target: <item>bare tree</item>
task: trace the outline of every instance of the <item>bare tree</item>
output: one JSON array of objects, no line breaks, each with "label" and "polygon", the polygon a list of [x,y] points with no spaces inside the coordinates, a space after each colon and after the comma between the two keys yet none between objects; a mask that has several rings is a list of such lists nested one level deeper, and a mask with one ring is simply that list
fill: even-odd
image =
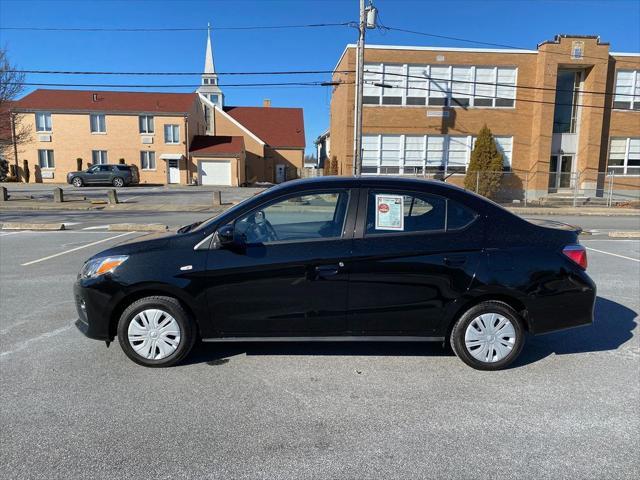
[{"label": "bare tree", "polygon": [[[15,170],[17,176],[19,169],[17,155],[19,145],[26,143],[30,140],[30,132],[22,120],[21,116],[12,112],[11,109],[13,102],[22,94],[24,87],[24,73],[17,72],[15,66],[11,65],[5,48],[0,48],[0,159],[4,160],[8,162],[8,158],[14,158]],[[0,169],[6,172],[6,165]]]}]

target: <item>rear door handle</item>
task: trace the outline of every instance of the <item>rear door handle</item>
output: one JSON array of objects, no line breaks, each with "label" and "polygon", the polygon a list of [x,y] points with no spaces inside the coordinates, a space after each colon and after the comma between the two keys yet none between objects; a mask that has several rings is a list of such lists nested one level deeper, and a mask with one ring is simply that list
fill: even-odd
[{"label": "rear door handle", "polygon": [[449,256],[444,258],[444,263],[449,266],[460,266],[465,264],[467,259],[465,256]]}]

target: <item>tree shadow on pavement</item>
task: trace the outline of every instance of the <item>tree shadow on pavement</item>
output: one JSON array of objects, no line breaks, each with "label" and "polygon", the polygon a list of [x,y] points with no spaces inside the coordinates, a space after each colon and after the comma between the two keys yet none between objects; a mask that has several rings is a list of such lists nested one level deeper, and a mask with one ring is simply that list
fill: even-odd
[{"label": "tree shadow on pavement", "polygon": [[614,301],[601,297],[596,298],[594,323],[591,325],[543,335],[536,337],[530,335],[520,356],[511,367],[523,366],[540,360],[552,354],[561,355],[580,353],[608,351],[616,350],[627,341],[633,337],[633,331],[637,325],[637,312]]}]

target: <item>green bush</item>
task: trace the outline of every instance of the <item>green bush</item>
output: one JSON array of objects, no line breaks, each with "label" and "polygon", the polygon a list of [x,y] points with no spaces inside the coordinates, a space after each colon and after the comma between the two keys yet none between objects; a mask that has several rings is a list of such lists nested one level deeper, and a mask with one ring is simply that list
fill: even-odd
[{"label": "green bush", "polygon": [[485,124],[480,131],[476,140],[474,148],[471,154],[470,162],[465,176],[464,185],[466,189],[471,190],[483,196],[490,198],[498,191],[502,177],[503,163],[503,155],[499,152],[491,131]]}]

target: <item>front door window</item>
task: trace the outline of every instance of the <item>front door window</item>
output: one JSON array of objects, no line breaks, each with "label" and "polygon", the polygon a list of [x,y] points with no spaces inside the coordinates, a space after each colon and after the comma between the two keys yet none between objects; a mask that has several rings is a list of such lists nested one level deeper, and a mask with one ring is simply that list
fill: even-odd
[{"label": "front door window", "polygon": [[291,197],[277,202],[259,210],[254,211],[235,222],[235,234],[241,236],[244,242],[248,244],[259,244],[282,241],[303,241],[336,238],[341,236],[347,209],[348,195],[345,191],[339,192],[313,193]]}]

